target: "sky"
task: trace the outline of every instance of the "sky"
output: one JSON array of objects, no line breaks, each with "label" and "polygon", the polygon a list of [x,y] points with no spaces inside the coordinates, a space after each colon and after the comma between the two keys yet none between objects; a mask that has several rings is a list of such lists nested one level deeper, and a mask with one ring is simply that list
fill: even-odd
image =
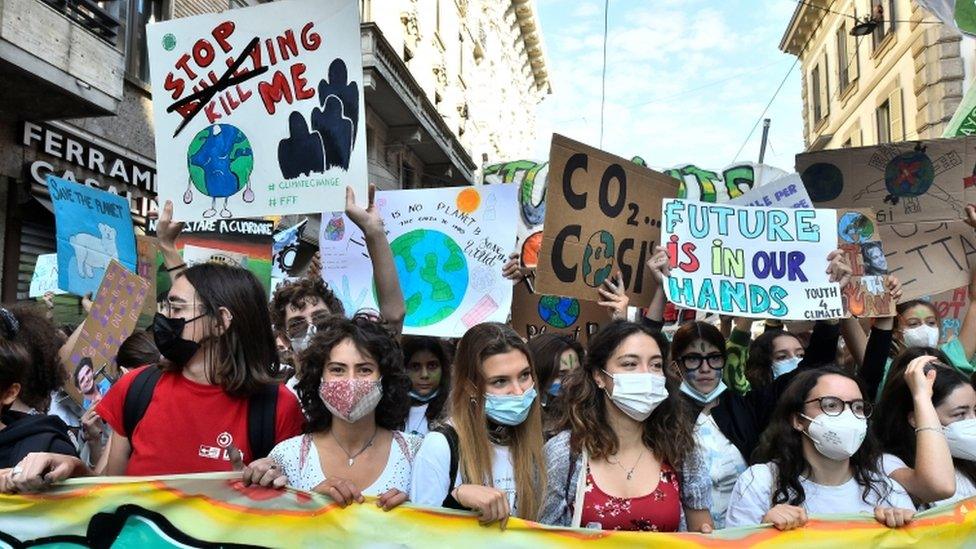
[{"label": "sky", "polygon": [[[600,147],[600,112],[604,0],[536,0],[553,90],[540,104],[537,111],[537,138],[533,158],[547,158],[552,133],[556,132],[629,159],[638,154],[652,167],[665,168],[688,164],[715,171],[731,164],[753,126],[796,58],[777,49],[797,3],[789,0],[609,0],[604,137]],[[766,115],[772,120],[765,163],[793,172],[794,156],[803,149],[800,65],[796,64]],[[737,159],[758,161],[762,128],[761,121]]]}]

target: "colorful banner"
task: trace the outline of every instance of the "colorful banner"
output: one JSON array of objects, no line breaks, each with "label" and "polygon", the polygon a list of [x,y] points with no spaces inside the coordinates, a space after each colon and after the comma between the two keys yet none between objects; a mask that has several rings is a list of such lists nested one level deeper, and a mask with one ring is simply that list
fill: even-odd
[{"label": "colorful banner", "polygon": [[671,275],[664,285],[668,300],[681,307],[745,317],[768,317],[792,320],[840,318],[844,316],[839,285],[830,281],[826,271],[828,254],[837,246],[836,212],[828,209],[786,209],[741,207],[671,199],[666,199],[662,205],[663,241],[670,258]]},{"label": "colorful banner", "polygon": [[920,298],[932,303],[936,308],[941,324],[942,341],[948,341],[954,337],[958,337],[961,330],[962,324],[969,309],[968,287],[958,288],[930,296],[924,296]]},{"label": "colorful banner", "polygon": [[836,211],[837,218],[838,248],[843,250],[852,269],[852,279],[842,292],[845,311],[856,318],[874,317],[891,317],[896,315],[896,303],[890,296],[886,286],[888,275],[888,267],[882,242],[880,238],[873,212],[868,209],[849,209]]},{"label": "colorful banner", "polygon": [[518,220],[517,244],[523,266],[533,268],[537,266],[541,246],[543,226],[546,208],[546,190],[548,174],[548,161],[518,160],[486,166],[483,171],[483,184],[494,184],[511,183],[518,186],[519,222]]},{"label": "colorful banner", "polygon": [[29,288],[29,292],[28,297],[35,298],[44,296],[48,291],[58,295],[66,293],[58,288],[59,273],[58,268],[57,254],[42,254],[37,257]]},{"label": "colorful banner", "polygon": [[0,496],[0,545],[42,547],[249,547],[407,547],[411,548],[454,547],[497,549],[502,546],[541,549],[568,547],[606,549],[642,546],[707,549],[734,547],[754,547],[803,549],[825,547],[906,547],[924,540],[945,549],[970,546],[976,533],[976,500],[972,499],[917,514],[912,523],[900,529],[886,528],[867,515],[837,515],[812,518],[805,527],[782,533],[771,526],[721,530],[709,535],[682,533],[622,532],[548,527],[512,518],[503,532],[496,525],[481,527],[473,513],[402,505],[386,513],[376,505],[374,498],[342,508],[324,496],[295,491],[248,487],[226,475],[205,474],[152,479],[76,479],[54,487],[40,496]]},{"label": "colorful banner", "polygon": [[[749,162],[743,162],[730,165],[720,172],[701,168],[691,164],[659,171],[680,181],[676,196],[683,199],[714,203],[726,203],[752,190],[766,185],[787,175],[785,171],[771,166]],[[634,159],[635,162],[643,163],[642,159]]]},{"label": "colorful banner", "polygon": [[976,134],[976,86],[970,85],[955,113],[947,124],[941,137],[948,138],[970,136]]},{"label": "colorful banner", "polygon": [[550,151],[550,180],[554,183],[548,188],[545,224],[535,290],[540,293],[596,301],[600,299],[598,289],[606,278],[620,271],[632,306],[645,306],[650,302],[656,285],[645,263],[653,253],[653,244],[659,240],[661,223],[658,216],[662,199],[676,196],[677,180],[608,153],[554,134]]},{"label": "colorful banner", "polygon": [[[224,252],[228,256],[247,258],[247,267],[258,279],[268,292],[270,290],[273,232],[274,221],[261,220],[236,219],[232,220],[210,220],[186,223],[180,236],[176,242],[177,249],[182,252],[187,245]],[[170,291],[170,278],[163,265],[162,256],[157,257],[157,292]],[[150,220],[147,230],[150,234],[155,234],[157,220]]]},{"label": "colorful banner", "polygon": [[608,310],[594,302],[574,298],[539,294],[533,292],[526,280],[515,285],[512,304],[511,325],[520,335],[528,340],[543,334],[552,334],[569,335],[584,345],[588,344],[589,338],[599,331],[600,327],[610,322],[611,318]]},{"label": "colorful banner", "polygon": [[352,186],[361,203],[367,199],[367,171],[362,59],[358,2],[354,0],[291,0],[150,24],[147,31],[152,80],[158,175],[159,203],[172,200],[175,220],[254,217],[317,212],[344,207],[346,185]]},{"label": "colorful banner", "polygon": [[799,174],[791,174],[751,190],[727,202],[729,205],[760,207],[798,208],[812,208],[813,204],[804,186]]},{"label": "colorful banner", "polygon": [[[404,334],[449,337],[460,337],[473,325],[487,321],[506,322],[511,306],[512,284],[502,276],[502,268],[511,252],[516,239],[515,185],[491,185],[478,187],[459,187],[413,190],[383,191],[376,193],[376,205],[383,219],[405,302],[406,314],[403,330]],[[363,309],[379,309],[373,286],[373,273],[362,232],[342,213],[323,213],[320,240],[323,278],[337,293],[349,315]]]},{"label": "colorful banner", "polygon": [[56,222],[59,287],[75,295],[82,296],[97,291],[110,262],[115,259],[128,269],[135,271],[137,257],[134,232],[128,201],[120,196],[48,175],[47,182],[55,214]]},{"label": "colorful banner", "polygon": [[113,260],[108,268],[93,302],[92,307],[82,326],[82,331],[75,346],[70,353],[70,364],[66,364],[69,382],[64,384],[65,390],[85,410],[98,402],[119,375],[116,357],[120,346],[135,330],[144,301],[149,298],[149,283],[143,278],[129,271]]}]

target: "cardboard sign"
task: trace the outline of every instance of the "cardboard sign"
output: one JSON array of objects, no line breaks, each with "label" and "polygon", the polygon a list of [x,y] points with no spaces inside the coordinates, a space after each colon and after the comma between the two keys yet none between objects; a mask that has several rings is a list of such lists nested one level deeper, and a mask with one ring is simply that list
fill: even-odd
[{"label": "cardboard sign", "polygon": [[903,292],[902,301],[941,292],[967,285],[971,270],[976,263],[976,235],[971,227],[960,221],[950,222],[910,223],[891,225],[879,224],[881,240],[885,243],[885,252],[890,274],[898,277],[902,284]]},{"label": "cardboard sign", "polygon": [[188,267],[202,263],[222,263],[247,269],[248,263],[248,258],[244,254],[186,244],[183,248],[182,256]]},{"label": "cardboard sign", "polygon": [[31,298],[43,297],[46,293],[51,292],[57,295],[66,293],[58,288],[59,275],[58,271],[57,254],[43,254],[38,256],[31,279],[28,296]]},{"label": "cardboard sign", "polygon": [[362,59],[358,3],[354,0],[291,0],[150,24],[147,29],[152,85],[158,173],[159,204],[171,199],[176,220],[253,217],[318,212],[345,207],[345,186],[352,186],[361,204],[367,200],[367,171]]},{"label": "cardboard sign", "polygon": [[759,187],[755,188],[734,199],[727,201],[728,204],[740,206],[790,208],[812,208],[813,205],[799,175],[791,174]]},{"label": "cardboard sign", "polygon": [[873,212],[868,209],[837,210],[838,249],[843,250],[852,269],[852,280],[842,291],[845,311],[856,318],[889,317],[896,315],[896,303],[890,296],[886,287],[889,270],[877,224],[873,217]]},{"label": "cardboard sign", "polygon": [[520,252],[522,265],[529,268],[536,268],[541,246],[543,226],[546,208],[546,190],[548,174],[548,161],[519,160],[486,166],[483,171],[483,184],[511,183],[518,186],[519,219],[517,237],[517,248]]},{"label": "cardboard sign", "polygon": [[976,138],[959,138],[911,142],[891,143],[872,147],[850,148],[797,155],[796,167],[815,205],[821,208],[870,208],[881,225],[963,219],[966,202],[964,188],[973,182],[973,166],[976,162]]},{"label": "cardboard sign", "polygon": [[[218,251],[228,257],[247,257],[246,268],[254,274],[269,293],[270,291],[273,229],[274,223],[268,220],[236,219],[232,220],[211,220],[186,223],[180,236],[176,242],[177,249],[182,252],[187,245]],[[170,290],[170,277],[165,270],[161,255],[157,259],[157,283],[159,292]],[[156,220],[150,220],[147,231],[151,234],[155,234]]]},{"label": "cardboard sign", "polygon": [[695,165],[689,164],[678,167],[660,170],[665,174],[674,178],[680,182],[676,198],[715,203],[727,203],[754,189],[764,186],[787,175],[784,171],[771,166],[749,162],[731,164],[720,172],[701,168]]},{"label": "cardboard sign", "polygon": [[751,208],[669,199],[664,201],[662,211],[664,243],[670,258],[671,274],[665,286],[667,298],[677,306],[745,317],[767,317],[791,320],[840,318],[844,316],[839,286],[829,281],[826,271],[828,254],[837,247],[836,211],[823,209]]},{"label": "cardboard sign", "polygon": [[550,179],[553,183],[548,187],[545,224],[535,290],[544,294],[559,295],[593,301],[599,301],[598,289],[605,279],[620,270],[632,306],[646,306],[650,301],[656,285],[645,264],[660,236],[660,204],[662,199],[675,196],[678,183],[674,179],[621,158],[554,134],[550,154]]},{"label": "cardboard sign", "polygon": [[128,269],[134,271],[136,267],[136,253],[135,238],[128,201],[123,197],[48,175],[47,181],[55,214],[56,222],[59,287],[73,294],[81,296],[97,291],[110,262],[115,259]]},{"label": "cardboard sign", "polygon": [[[491,186],[389,191],[376,193],[376,204],[383,218],[406,306],[403,334],[447,337],[460,337],[473,325],[487,321],[506,322],[511,309],[512,285],[502,274],[502,268],[514,246],[516,231],[515,185],[492,185]],[[336,291],[349,316],[362,309],[379,309],[373,287],[373,273],[362,232],[342,214],[324,213],[320,238],[323,279]]]},{"label": "cardboard sign", "polygon": [[116,357],[120,346],[134,331],[145,300],[148,296],[149,284],[145,279],[129,271],[116,261],[112,261],[108,267],[91,309],[82,326],[82,330],[76,346],[71,350],[66,391],[85,410],[98,402],[119,375]]},{"label": "cardboard sign", "polygon": [[153,316],[156,311],[156,303],[158,294],[157,289],[157,256],[159,253],[159,245],[155,237],[140,235],[136,237],[137,251],[137,267],[136,271],[139,276],[146,280],[149,285],[148,296],[144,303],[142,315]]},{"label": "cardboard sign", "polygon": [[525,282],[515,285],[512,306],[511,325],[524,339],[530,340],[539,335],[548,334],[569,335],[586,346],[591,336],[598,332],[601,327],[610,322],[611,318],[608,310],[594,302],[579,300],[575,298],[535,294]]},{"label": "cardboard sign", "polygon": [[958,337],[970,303],[968,296],[968,286],[954,289],[930,296],[921,297],[934,305],[941,320],[941,332],[943,341],[947,341],[954,337]]}]

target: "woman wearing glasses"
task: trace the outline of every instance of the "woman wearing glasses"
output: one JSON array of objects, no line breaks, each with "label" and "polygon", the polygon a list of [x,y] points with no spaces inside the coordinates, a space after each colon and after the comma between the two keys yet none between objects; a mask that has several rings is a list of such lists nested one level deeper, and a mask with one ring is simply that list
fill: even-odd
[{"label": "woman wearing glasses", "polygon": [[950,504],[976,494],[976,393],[969,379],[952,366],[944,354],[932,347],[915,347],[904,351],[894,362],[889,379],[882,392],[872,428],[885,450],[883,465],[886,473],[904,486],[920,506]]},{"label": "woman wearing glasses", "polygon": [[860,382],[841,368],[832,365],[799,373],[783,394],[757,452],[758,464],[748,468],[735,484],[728,508],[725,527],[751,526],[769,522],[781,530],[793,529],[806,523],[808,515],[847,513],[871,513],[880,523],[890,527],[900,527],[911,521],[914,515],[914,504],[904,488],[882,472],[880,451],[876,440],[868,431],[867,420],[872,414],[872,404],[865,400]]}]

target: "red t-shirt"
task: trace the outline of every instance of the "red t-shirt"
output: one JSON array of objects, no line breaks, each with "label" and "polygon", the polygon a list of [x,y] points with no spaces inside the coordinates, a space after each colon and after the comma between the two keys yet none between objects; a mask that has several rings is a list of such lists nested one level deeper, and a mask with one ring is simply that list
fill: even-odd
[{"label": "red t-shirt", "polygon": [[[96,407],[97,414],[117,433],[130,439],[132,450],[126,469],[126,475],[136,476],[231,471],[228,449],[233,446],[241,450],[245,464],[252,460],[248,439],[247,419],[248,399],[230,397],[217,385],[204,385],[191,381],[178,372],[163,372],[145,414],[131,435],[124,431],[123,414],[125,396],[142,367],[124,375],[108,392]],[[304,417],[296,397],[282,384],[279,388],[276,411],[275,443],[301,434]]]}]

